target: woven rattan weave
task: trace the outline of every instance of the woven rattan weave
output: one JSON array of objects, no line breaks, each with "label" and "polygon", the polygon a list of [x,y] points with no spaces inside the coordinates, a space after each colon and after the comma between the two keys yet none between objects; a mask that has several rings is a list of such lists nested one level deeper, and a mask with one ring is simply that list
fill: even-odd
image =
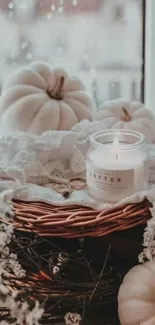
[{"label": "woven rattan weave", "polygon": [[99,211],[84,207],[78,206],[69,206],[57,207],[49,204],[37,202],[13,201],[13,208],[15,213],[13,219],[8,219],[7,222],[13,224],[14,228],[24,231],[36,233],[37,235],[51,237],[75,238],[88,236],[95,237],[104,236],[115,231],[118,231],[128,229],[138,225],[146,223],[150,216],[150,211],[151,203],[146,198],[142,203],[130,204],[109,208]]}]

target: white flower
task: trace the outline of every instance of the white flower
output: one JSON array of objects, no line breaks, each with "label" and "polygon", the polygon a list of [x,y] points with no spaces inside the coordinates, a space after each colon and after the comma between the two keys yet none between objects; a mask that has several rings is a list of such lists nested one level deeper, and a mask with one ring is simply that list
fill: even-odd
[{"label": "white flower", "polygon": [[70,313],[70,312],[66,314],[64,318],[65,322],[66,325],[79,325],[81,321],[81,317],[80,314],[76,313]]},{"label": "white flower", "polygon": [[2,285],[2,283],[0,287],[2,292],[5,297],[5,300],[3,297],[3,301],[0,302],[0,306],[10,310],[10,314],[13,319],[17,319],[16,320],[15,324],[21,325],[25,324],[26,325],[39,325],[39,321],[43,314],[44,310],[39,306],[39,302],[36,301],[34,308],[31,311],[27,302],[22,303],[17,299],[18,297],[18,293],[16,290],[12,295],[8,295],[8,291],[6,289],[5,291],[5,286]]},{"label": "white flower", "polygon": [[155,259],[155,204],[154,202],[153,208],[150,209],[152,216],[152,218],[147,222],[147,226],[144,233],[144,237],[143,244],[144,248],[142,253],[140,254],[138,258],[139,258],[139,262],[142,263],[147,260],[151,260],[150,261]]},{"label": "white flower", "polygon": [[3,248],[2,254],[2,258],[5,258],[9,256],[9,247],[7,246]]},{"label": "white flower", "polygon": [[8,288],[4,285],[1,283],[0,284],[0,294],[5,295],[7,295],[9,292]]},{"label": "white flower", "polygon": [[55,274],[59,273],[60,269],[58,266],[54,266],[53,269],[53,274]]},{"label": "white flower", "polygon": [[10,254],[9,259],[7,265],[8,263],[8,268],[13,271],[13,272],[16,276],[21,278],[24,277],[25,277],[26,273],[24,269],[23,271],[23,269],[17,260],[17,255],[15,254]]},{"label": "white flower", "polygon": [[[39,321],[43,314],[44,310],[39,306],[39,302],[36,302],[34,308],[31,310],[27,302],[21,302],[18,296],[19,292],[14,290],[12,293],[7,286],[3,282],[3,276],[8,277],[8,278],[14,274],[17,277],[23,278],[26,273],[25,271],[19,263],[16,254],[10,252],[10,247],[9,247],[13,233],[13,227],[2,223],[0,225],[0,307],[4,308],[10,311],[10,315],[12,319],[15,319],[14,323],[10,323],[10,325],[17,325],[15,324],[21,325],[25,324],[26,325],[39,325]],[[9,325],[4,320],[0,325]],[[0,204],[1,202],[1,196],[0,198]]]},{"label": "white flower", "polygon": [[39,303],[40,302],[36,301],[35,306],[32,311],[27,314],[26,319],[26,324],[29,325],[39,325],[39,321],[41,318],[43,314],[44,310],[45,309],[40,308]]}]

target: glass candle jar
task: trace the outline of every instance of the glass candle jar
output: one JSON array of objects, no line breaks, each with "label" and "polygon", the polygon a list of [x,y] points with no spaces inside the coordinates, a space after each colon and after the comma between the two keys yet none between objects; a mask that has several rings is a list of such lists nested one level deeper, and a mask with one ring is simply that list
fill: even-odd
[{"label": "glass candle jar", "polygon": [[86,178],[88,189],[88,193],[95,199],[100,201],[102,200],[106,202],[117,202],[124,198],[142,190],[147,189],[148,185],[148,154],[147,147],[144,135],[136,131],[124,130],[107,130],[94,133],[90,138],[90,149],[87,155],[86,168]]}]

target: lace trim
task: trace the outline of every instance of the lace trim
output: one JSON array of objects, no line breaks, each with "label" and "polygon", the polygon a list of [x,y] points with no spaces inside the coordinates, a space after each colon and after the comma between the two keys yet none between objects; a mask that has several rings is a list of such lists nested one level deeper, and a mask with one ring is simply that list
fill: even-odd
[{"label": "lace trim", "polygon": [[[73,177],[85,177],[85,158],[89,145],[88,139],[91,134],[97,131],[102,130],[106,127],[102,121],[96,121],[90,122],[86,120],[79,123],[70,131],[49,131],[44,133],[40,136],[31,135],[19,132],[15,132],[8,135],[0,136],[0,192],[7,193],[15,198],[32,201],[43,201],[51,204],[60,205],[77,204],[91,207],[95,209],[99,209],[111,206],[105,202],[99,203],[89,197],[87,191],[84,189],[80,191],[73,191],[71,196],[66,199],[59,193],[55,192],[49,183],[57,178],[67,180]],[[131,197],[127,198],[119,203],[140,202],[146,195],[153,204],[153,208],[151,209],[152,219],[148,221],[147,227],[144,236],[144,250],[139,257],[140,262],[146,259],[153,259],[155,256],[155,187],[153,184],[147,192],[137,193]],[[155,161],[155,145],[150,145],[149,149],[153,154],[150,163],[150,177],[154,177]],[[2,205],[1,210],[9,207]]]}]

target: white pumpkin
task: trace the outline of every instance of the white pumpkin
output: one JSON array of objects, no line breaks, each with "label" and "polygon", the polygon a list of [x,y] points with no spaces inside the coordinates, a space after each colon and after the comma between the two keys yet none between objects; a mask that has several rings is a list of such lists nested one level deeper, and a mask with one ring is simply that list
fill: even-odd
[{"label": "white pumpkin", "polygon": [[91,120],[92,118],[92,111],[95,106],[95,104],[91,97],[88,95],[82,82],[78,79],[74,77],[70,77],[64,70],[58,69],[54,69],[49,65],[43,62],[35,62],[21,69],[13,74],[3,88],[2,92],[2,96],[0,100],[0,116],[1,128],[7,132],[7,130],[16,130],[39,134],[47,130],[69,130],[79,121],[84,119]]},{"label": "white pumpkin", "polygon": [[107,101],[102,104],[99,111],[95,114],[95,119],[99,120],[103,119],[105,124],[106,124],[107,128],[120,129],[125,129],[137,131],[144,134],[148,142],[151,143],[155,141],[155,119],[153,114],[150,110],[145,108],[145,107],[142,103],[134,101],[130,102],[124,99],[117,99],[115,100]]},{"label": "white pumpkin", "polygon": [[152,261],[133,267],[125,277],[119,291],[118,298],[118,312],[121,325],[155,325],[155,261]]}]

